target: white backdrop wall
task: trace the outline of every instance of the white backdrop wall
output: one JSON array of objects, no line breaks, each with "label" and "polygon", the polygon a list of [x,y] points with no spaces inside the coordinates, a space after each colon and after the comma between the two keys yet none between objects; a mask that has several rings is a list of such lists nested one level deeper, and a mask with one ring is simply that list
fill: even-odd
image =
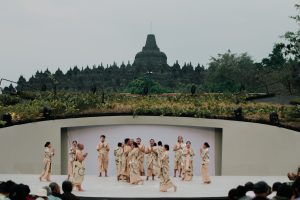
[{"label": "white backdrop wall", "polygon": [[[140,125],[175,126],[199,128],[204,127],[210,128],[216,130],[215,148],[217,147],[221,149],[215,152],[216,162],[220,163],[215,166],[217,175],[234,176],[282,176],[291,171],[296,171],[299,164],[300,140],[300,133],[298,132],[278,127],[261,124],[224,120],[181,117],[141,116],[136,117],[128,116],[107,116],[105,117],[94,117],[70,119],[54,120],[18,125],[0,129],[0,173],[13,174],[37,174],[41,173],[44,147],[43,146],[46,141],[51,141],[56,151],[56,155],[53,159],[53,174],[65,174],[66,166],[62,165],[66,160],[63,156],[60,152],[67,151],[68,143],[66,138],[67,134],[61,134],[69,127],[81,127],[125,125]],[[175,138],[167,143],[175,141],[178,134],[174,134]],[[93,146],[90,154],[96,151]],[[217,130],[222,130],[220,134]],[[195,146],[195,140],[192,145]]]},{"label": "white backdrop wall", "polygon": [[[115,125],[111,126],[103,126],[81,127],[68,128],[66,133],[61,134],[67,134],[69,143],[70,146],[70,141],[76,140],[85,145],[85,151],[89,153],[85,163],[86,165],[86,173],[92,175],[98,174],[98,164],[96,147],[99,141],[99,136],[103,134],[106,135],[106,139],[109,144],[111,149],[109,155],[109,167],[108,171],[109,175],[115,175],[116,173],[113,151],[116,147],[118,142],[123,142],[126,137],[135,139],[139,136],[142,140],[142,142],[145,146],[149,146],[149,141],[152,137],[156,142],[160,141],[164,144],[169,144],[170,148],[169,154],[170,158],[170,171],[173,176],[173,165],[174,153],[172,150],[173,146],[177,141],[177,136],[182,135],[185,143],[188,139],[192,142],[192,146],[196,154],[194,162],[194,175],[200,175],[200,158],[199,151],[200,147],[204,142],[208,142],[211,146],[210,151],[210,159],[211,161],[209,170],[211,175],[215,175],[215,129],[213,128],[173,126],[149,125]],[[66,158],[63,154],[62,157]],[[64,161],[67,162],[65,158]]]}]

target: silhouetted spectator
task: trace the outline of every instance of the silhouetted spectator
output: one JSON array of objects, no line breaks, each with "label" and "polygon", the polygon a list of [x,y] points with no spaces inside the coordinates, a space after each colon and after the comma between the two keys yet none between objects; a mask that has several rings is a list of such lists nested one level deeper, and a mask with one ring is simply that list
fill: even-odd
[{"label": "silhouetted spectator", "polygon": [[288,183],[284,183],[282,184],[278,187],[276,196],[271,199],[274,200],[287,200],[291,199],[291,198],[293,194],[292,187],[287,184]]},{"label": "silhouetted spectator", "polygon": [[247,196],[246,195],[246,190],[244,186],[239,185],[236,189],[237,191],[237,196],[239,200],[250,200],[253,199]]},{"label": "silhouetted spectator", "polygon": [[297,178],[296,179],[293,184],[292,187],[294,195],[293,195],[295,199],[296,200],[300,200],[300,179],[299,177]]},{"label": "silhouetted spectator", "polygon": [[251,182],[247,182],[244,186],[245,186],[246,194],[246,196],[252,199],[255,197],[255,194],[253,190],[254,186],[255,185]]},{"label": "silhouetted spectator", "polygon": [[269,199],[267,197],[270,193],[271,188],[270,188],[266,182],[262,181],[258,182],[254,184],[254,189],[253,189],[256,196],[252,199],[255,200],[265,200]]},{"label": "silhouetted spectator", "polygon": [[43,189],[39,189],[37,193],[35,194],[36,198],[36,200],[48,200],[47,191],[46,189],[42,188]]},{"label": "silhouetted spectator", "polygon": [[52,195],[52,191],[50,187],[48,186],[44,186],[43,189],[44,189],[48,192],[47,193],[48,200],[61,200],[61,198],[56,197]]},{"label": "silhouetted spectator", "polygon": [[52,196],[62,199],[62,195],[61,193],[60,186],[55,182],[53,182],[49,184],[50,189],[51,187]]},{"label": "silhouetted spectator", "polygon": [[73,184],[69,181],[64,181],[62,184],[62,189],[64,193],[62,195],[62,199],[65,200],[80,200],[80,198],[71,193],[73,188]]},{"label": "silhouetted spectator", "polygon": [[9,189],[6,184],[6,182],[1,182],[0,185],[0,200],[5,200],[9,199],[7,198],[9,195]]},{"label": "silhouetted spectator", "polygon": [[277,195],[278,188],[280,187],[282,183],[278,182],[274,182],[276,183],[273,183],[272,188],[272,190],[270,195],[268,195],[268,198],[271,199]]},{"label": "silhouetted spectator", "polygon": [[231,200],[238,200],[238,192],[236,188],[231,189],[228,193],[228,199]]},{"label": "silhouetted spectator", "polygon": [[9,198],[12,200],[27,200],[25,199],[29,196],[30,190],[28,186],[23,184],[19,184],[14,186],[13,187],[11,191],[10,190]]}]

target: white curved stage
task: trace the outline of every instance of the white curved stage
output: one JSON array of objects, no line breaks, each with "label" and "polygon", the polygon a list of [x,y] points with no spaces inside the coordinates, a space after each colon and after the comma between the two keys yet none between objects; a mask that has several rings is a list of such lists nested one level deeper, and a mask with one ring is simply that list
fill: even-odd
[{"label": "white curved stage", "polygon": [[[159,181],[158,179],[154,181],[150,180],[144,182],[144,185],[133,185],[123,182],[117,182],[115,177],[104,177],[100,178],[96,176],[87,175],[83,183],[84,192],[73,191],[75,195],[86,197],[95,197],[118,198],[168,198],[172,197],[183,198],[192,198],[215,197],[227,197],[229,189],[235,188],[239,185],[243,185],[249,181],[256,182],[264,180],[271,186],[275,182],[287,182],[288,180],[286,176],[268,176],[264,177],[260,176],[216,176],[212,177],[212,183],[208,185],[201,182],[201,177],[197,176],[190,182],[184,182],[177,178],[172,178],[173,183],[177,186],[177,192],[169,191],[165,193],[159,191]],[[40,182],[38,179],[38,175],[22,175],[0,174],[0,180],[7,180],[11,179],[18,183],[23,183],[29,185],[32,193],[34,193],[44,186],[49,185],[49,182]],[[52,176],[52,181],[56,182],[60,185],[66,178],[66,176]]]},{"label": "white curved stage", "polygon": [[[215,139],[215,147],[220,149],[215,151],[215,174],[225,176],[285,176],[288,171],[292,171],[299,166],[298,154],[300,151],[300,133],[292,130],[266,125],[253,123],[224,120],[178,117],[142,116],[135,117],[131,116],[110,116],[106,117],[96,117],[54,120],[14,126],[0,129],[0,155],[1,161],[0,170],[0,174],[41,174],[44,145],[45,141],[51,141],[55,148],[56,154],[53,160],[53,174],[64,174],[66,159],[67,143],[65,137],[69,128],[79,127],[83,127],[132,125],[142,125],[180,127],[212,129],[211,133]],[[172,145],[172,140],[167,142]],[[94,164],[97,165],[96,159]],[[110,158],[112,162],[114,158]]]}]

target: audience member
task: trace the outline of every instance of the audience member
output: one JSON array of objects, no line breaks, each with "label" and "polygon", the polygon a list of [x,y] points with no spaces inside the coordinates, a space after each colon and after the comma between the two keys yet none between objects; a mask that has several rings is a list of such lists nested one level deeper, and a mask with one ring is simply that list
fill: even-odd
[{"label": "audience member", "polygon": [[35,193],[36,200],[48,200],[47,190],[43,188],[41,188],[41,190],[40,188],[36,194]]},{"label": "audience member", "polygon": [[266,197],[270,194],[270,190],[271,190],[267,183],[263,181],[261,181],[254,184],[254,186],[253,191],[254,189],[255,197],[254,196],[253,200],[265,200],[269,199]]},{"label": "audience member", "polygon": [[28,186],[23,184],[17,184],[13,186],[10,192],[9,197],[12,200],[26,200],[30,193],[30,190]]},{"label": "audience member", "polygon": [[65,200],[79,200],[81,199],[73,194],[72,193],[73,186],[72,182],[68,181],[64,181],[62,184],[62,189],[64,193],[62,195],[62,199]]},{"label": "audience member", "polygon": [[272,200],[290,200],[293,194],[292,188],[286,183],[284,183],[279,186],[277,191],[276,196],[273,197]]},{"label": "audience member", "polygon": [[238,192],[236,188],[231,189],[228,193],[228,199],[231,200],[238,200]]},{"label": "audience member", "polygon": [[244,186],[245,186],[246,194],[246,196],[250,198],[251,199],[253,199],[255,196],[255,194],[253,190],[254,186],[255,185],[251,182],[247,182]]},{"label": "audience member", "polygon": [[300,178],[297,178],[294,182],[292,186],[293,194],[293,198],[296,200],[300,200]]},{"label": "audience member", "polygon": [[62,199],[62,195],[61,193],[60,186],[55,182],[53,182],[49,184],[50,190],[51,188],[52,196],[56,197],[60,199]]},{"label": "audience member", "polygon": [[282,183],[278,182],[274,182],[276,183],[273,183],[272,188],[272,190],[270,195],[268,195],[268,198],[271,199],[277,195],[278,188],[280,187]]},{"label": "audience member", "polygon": [[48,192],[47,193],[48,200],[61,200],[61,198],[56,197],[52,195],[52,191],[50,187],[48,186],[44,186],[43,189],[44,189]]},{"label": "audience member", "polygon": [[236,188],[237,192],[237,196],[239,200],[250,200],[253,199],[247,196],[246,195],[246,190],[245,186],[242,186],[240,185]]}]

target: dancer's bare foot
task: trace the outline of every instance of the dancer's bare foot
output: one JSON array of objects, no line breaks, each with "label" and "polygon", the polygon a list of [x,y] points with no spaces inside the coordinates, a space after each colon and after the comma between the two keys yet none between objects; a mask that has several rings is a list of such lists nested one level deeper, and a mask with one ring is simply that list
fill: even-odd
[{"label": "dancer's bare foot", "polygon": [[177,188],[174,184],[174,192],[178,191],[177,190]]},{"label": "dancer's bare foot", "polygon": [[149,180],[149,176],[147,176],[146,180],[148,181]]},{"label": "dancer's bare foot", "polygon": [[153,182],[155,180],[153,175],[152,178]]},{"label": "dancer's bare foot", "polygon": [[78,186],[77,188],[79,192],[84,192],[85,190],[80,187],[82,186]]}]

